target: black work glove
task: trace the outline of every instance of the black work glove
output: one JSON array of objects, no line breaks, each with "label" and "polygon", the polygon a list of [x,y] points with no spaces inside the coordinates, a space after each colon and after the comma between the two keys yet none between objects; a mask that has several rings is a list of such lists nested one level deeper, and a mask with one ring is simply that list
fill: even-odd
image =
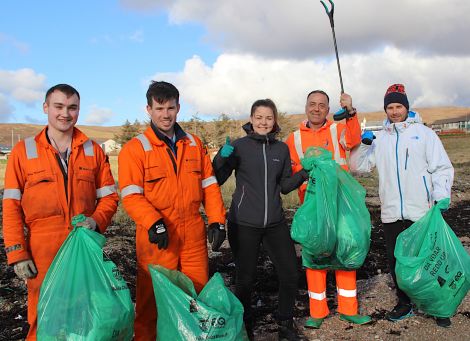
[{"label": "black work glove", "polygon": [[348,111],[347,108],[342,108],[333,115],[334,122],[335,121],[339,121],[341,120],[350,118],[356,115],[356,110],[354,107],[352,111]]},{"label": "black work glove", "polygon": [[162,218],[155,223],[152,225],[148,231],[149,239],[150,243],[153,243],[158,245],[158,249],[167,249],[169,241],[169,237],[168,233],[167,228]]},{"label": "black work glove", "polygon": [[373,132],[369,130],[365,130],[361,136],[361,140],[363,144],[370,145],[371,145],[374,139],[376,139],[376,138]]},{"label": "black work glove", "polygon": [[209,225],[208,234],[208,240],[210,244],[211,242],[212,251],[218,251],[226,236],[225,225],[221,223],[213,223]]}]

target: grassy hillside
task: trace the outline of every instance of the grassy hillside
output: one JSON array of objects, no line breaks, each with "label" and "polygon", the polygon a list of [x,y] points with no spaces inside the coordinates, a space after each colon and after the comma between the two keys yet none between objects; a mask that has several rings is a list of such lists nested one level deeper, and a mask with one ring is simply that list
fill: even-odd
[{"label": "grassy hillside", "polygon": [[[42,125],[26,124],[0,124],[0,145],[11,146],[13,132],[13,145],[20,139],[37,134],[43,127]],[[467,114],[470,115],[470,108],[464,107],[436,107],[434,108],[420,108],[416,109],[420,114],[424,122],[431,124],[436,120],[452,118],[462,116]],[[78,126],[86,135],[95,140],[102,141],[113,138],[115,134],[120,133],[121,126],[104,127],[100,126],[90,126],[80,125]],[[281,121],[281,127],[285,133],[295,130],[300,122],[305,119],[305,114],[296,114],[288,115]],[[365,113],[361,113],[359,109],[358,117],[361,122],[364,117],[370,122],[377,121],[382,121],[385,117],[384,111]],[[248,118],[244,118],[240,120],[232,123],[233,129],[230,133],[231,136],[240,136],[244,135],[241,126]],[[215,121],[201,122],[207,132],[215,130]],[[190,122],[184,122],[183,127],[193,133],[198,133],[192,129]]]},{"label": "grassy hillside", "polygon": [[[465,115],[470,115],[470,108],[466,107],[435,107],[431,108],[413,108],[411,109],[419,113],[423,121],[424,122],[429,125],[438,120],[444,119],[448,119]],[[360,111],[360,108],[358,108],[358,118],[361,123],[364,117],[368,122],[380,122],[384,120],[386,116],[384,111],[370,112],[364,113]],[[305,114],[298,114],[294,115],[291,115],[292,119],[299,123],[305,119]]]},{"label": "grassy hillside", "polygon": [[[0,124],[0,145],[5,145],[10,147],[12,140],[12,132],[13,134],[13,144],[16,144],[19,140],[36,134],[41,131],[44,127],[43,125],[27,124]],[[93,139],[102,141],[103,140],[112,139],[116,133],[120,131],[120,126],[105,127],[99,126],[84,126],[78,125],[77,127],[81,130],[88,136]]]}]

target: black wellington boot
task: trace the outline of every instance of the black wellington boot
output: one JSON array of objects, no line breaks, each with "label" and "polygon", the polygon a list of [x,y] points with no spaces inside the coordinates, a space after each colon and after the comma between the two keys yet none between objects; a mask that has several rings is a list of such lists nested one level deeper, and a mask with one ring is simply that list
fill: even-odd
[{"label": "black wellington boot", "polygon": [[283,320],[278,322],[279,327],[278,330],[278,337],[279,341],[291,341],[304,340],[303,336],[299,331],[292,318],[287,320]]}]

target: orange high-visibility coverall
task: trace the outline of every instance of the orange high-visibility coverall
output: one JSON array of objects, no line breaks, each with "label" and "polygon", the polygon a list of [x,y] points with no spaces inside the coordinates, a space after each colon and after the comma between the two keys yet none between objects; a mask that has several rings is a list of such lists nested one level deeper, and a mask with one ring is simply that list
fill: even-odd
[{"label": "orange high-visibility coverall", "polygon": [[[198,293],[208,281],[208,261],[205,225],[199,211],[202,202],[207,214],[209,224],[216,222],[225,223],[225,211],[219,187],[214,175],[210,159],[199,138],[188,133],[176,142],[177,150],[177,158],[165,143],[157,137],[152,128],[148,127],[144,133],[129,141],[122,149],[119,155],[119,184],[123,205],[136,224],[137,281],[136,298],[135,340],[155,340],[157,315],[152,282],[148,268],[148,264],[158,264],[167,268],[180,270],[191,279]],[[169,235],[169,244],[167,249],[158,249],[157,245],[149,242],[148,229],[161,218],[165,221]]]},{"label": "orange high-visibility coverall", "polygon": [[[96,222],[100,232],[104,232],[117,208],[118,196],[107,158],[101,148],[78,129],[74,128],[70,155],[67,171],[67,180],[64,179],[64,173],[59,165],[58,154],[47,140],[45,127],[38,135],[19,142],[12,150],[6,169],[3,203],[3,232],[8,263],[12,264],[23,260],[32,259],[38,271],[37,277],[27,280],[28,296],[28,322],[30,326],[27,340],[36,340],[37,314],[37,307],[40,286],[55,255],[72,228],[71,217],[81,214],[92,217]],[[29,233],[25,236],[23,225]]]},{"label": "orange high-visibility coverall", "polygon": [[[357,116],[355,116],[346,120],[346,124],[327,120],[323,126],[316,131],[311,130],[307,125],[308,121],[302,122],[298,130],[288,136],[286,142],[289,148],[291,157],[293,172],[299,171],[302,167],[300,161],[302,159],[307,148],[312,146],[321,147],[330,151],[333,155],[334,160],[344,169],[348,170],[346,158],[346,151],[351,149],[361,143],[361,131]],[[310,315],[314,318],[325,318],[329,313],[326,297],[326,276],[327,270],[318,270],[307,268],[306,270],[310,307]],[[335,270],[338,298],[338,312],[347,315],[356,315],[358,308],[356,285],[356,271],[349,271]],[[306,182],[299,189],[299,195],[301,204],[304,199],[306,188]]]}]

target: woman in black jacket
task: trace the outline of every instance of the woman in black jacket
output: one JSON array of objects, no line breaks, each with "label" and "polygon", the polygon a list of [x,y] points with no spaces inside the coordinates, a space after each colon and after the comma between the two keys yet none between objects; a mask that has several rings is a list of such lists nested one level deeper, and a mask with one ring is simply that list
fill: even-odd
[{"label": "woman in black jacket", "polygon": [[286,194],[295,189],[309,177],[304,169],[292,176],[290,155],[286,144],[276,139],[276,134],[280,131],[277,121],[278,113],[274,102],[268,98],[255,101],[251,109],[250,121],[243,126],[247,136],[235,140],[231,146],[228,141],[219,151],[213,161],[213,167],[219,184],[223,185],[235,169],[236,185],[228,217],[228,239],[235,259],[236,269],[236,288],[235,293],[245,307],[244,320],[250,339],[252,339],[254,323],[251,308],[251,294],[256,271],[256,266],[260,245],[262,244],[276,268],[280,283],[278,320],[279,326],[279,339],[298,340],[299,336],[293,321],[293,313],[298,280],[297,261],[294,246],[283,212],[280,193]]}]

